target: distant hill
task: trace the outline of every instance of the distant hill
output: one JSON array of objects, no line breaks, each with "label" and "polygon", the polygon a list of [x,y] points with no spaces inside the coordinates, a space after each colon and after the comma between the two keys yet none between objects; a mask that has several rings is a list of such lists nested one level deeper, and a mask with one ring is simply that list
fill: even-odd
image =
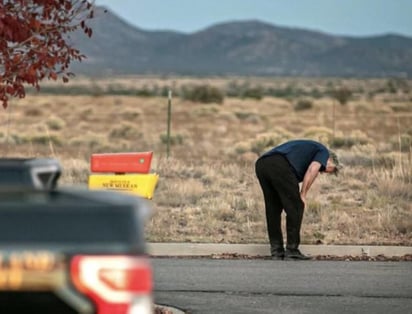
[{"label": "distant hill", "polygon": [[71,34],[71,40],[88,58],[80,64],[73,64],[71,70],[78,74],[98,76],[102,75],[141,74],[220,75],[285,76],[327,76],[350,77],[378,77],[391,76],[412,77],[412,38],[393,34],[361,38],[342,36],[336,36],[320,32],[277,26],[255,20],[223,23],[189,34],[170,31],[148,31],[132,26],[108,10],[98,6],[96,16],[89,24],[93,29],[93,35],[91,39],[80,33]]}]

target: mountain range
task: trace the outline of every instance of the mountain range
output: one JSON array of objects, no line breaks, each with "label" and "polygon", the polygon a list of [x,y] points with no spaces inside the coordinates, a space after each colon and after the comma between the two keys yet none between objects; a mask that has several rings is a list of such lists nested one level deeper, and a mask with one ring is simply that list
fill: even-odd
[{"label": "mountain range", "polygon": [[395,34],[386,34],[368,37],[339,36],[316,31],[278,26],[256,20],[227,22],[214,25],[194,33],[184,33],[173,31],[149,31],[130,25],[105,7],[97,7],[94,18],[87,23],[93,28],[93,36],[89,38],[80,32],[73,33],[70,37],[72,44],[88,57],[81,63],[73,63],[71,69],[74,73],[92,76],[147,74],[164,75],[193,75],[197,76],[218,75],[276,76],[355,77],[412,77],[412,38]]}]

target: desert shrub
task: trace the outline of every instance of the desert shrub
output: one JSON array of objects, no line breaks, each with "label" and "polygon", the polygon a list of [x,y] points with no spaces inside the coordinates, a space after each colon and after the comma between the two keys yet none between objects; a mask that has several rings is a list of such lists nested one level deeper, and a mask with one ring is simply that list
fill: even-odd
[{"label": "desert shrub", "polygon": [[142,115],[142,110],[139,108],[133,108],[124,111],[120,113],[122,119],[127,120],[132,120],[137,118]]},{"label": "desert shrub", "polygon": [[349,148],[355,145],[364,145],[369,143],[370,141],[366,134],[358,130],[354,130],[356,131],[353,131],[347,136],[340,134],[335,135],[335,137],[330,139],[329,144],[334,147],[336,148],[340,148],[344,147]]},{"label": "desert shrub", "polygon": [[266,93],[265,89],[261,86],[253,86],[248,82],[239,83],[236,81],[232,81],[227,84],[227,85],[225,89],[225,94],[230,97],[247,98],[255,99],[259,100],[263,98]]},{"label": "desert shrub", "polygon": [[251,146],[249,142],[239,142],[234,145],[234,150],[235,154],[242,154],[251,151]]},{"label": "desert shrub", "polygon": [[251,144],[251,151],[259,155],[270,148],[271,147],[275,146],[279,143],[277,134],[260,134]]},{"label": "desert shrub", "polygon": [[390,169],[394,168],[396,164],[396,160],[394,156],[390,155],[377,155],[373,157],[373,163],[374,167],[380,167],[388,169]]},{"label": "desert shrub", "polygon": [[62,145],[62,141],[57,135],[43,134],[37,134],[29,137],[28,140],[29,141],[34,144],[44,145],[48,145],[52,144],[57,146],[61,146]]},{"label": "desert shrub", "polygon": [[64,170],[61,178],[58,183],[69,184],[71,185],[76,184],[84,184],[88,182],[89,170],[90,167],[89,162],[83,159],[62,159],[62,165]]},{"label": "desert shrub", "polygon": [[253,99],[260,100],[262,99],[264,95],[264,91],[262,87],[258,86],[256,87],[250,87],[245,89],[241,94],[242,98],[249,98]]},{"label": "desert shrub", "polygon": [[287,140],[291,137],[291,134],[286,131],[281,129],[276,129],[278,130],[268,133],[263,133],[258,135],[255,139],[251,141],[250,146],[250,150],[255,153],[259,155],[266,151],[267,150]]},{"label": "desert shrub", "polygon": [[126,123],[123,124],[119,126],[116,126],[110,130],[109,137],[112,138],[142,138],[143,134],[137,130],[139,129],[132,124]]},{"label": "desert shrub", "polygon": [[350,99],[352,96],[352,91],[345,87],[341,87],[334,90],[332,90],[331,94],[333,98],[337,100],[341,105],[345,105]]},{"label": "desert shrub", "polygon": [[301,95],[301,92],[297,90],[294,86],[290,85],[289,85],[284,88],[270,88],[266,89],[265,94],[268,96],[283,98],[293,98],[299,95]]},{"label": "desert shrub", "polygon": [[310,96],[316,99],[318,99],[322,97],[323,97],[324,93],[323,93],[317,88],[312,88],[312,89],[309,93]]},{"label": "desert shrub", "polygon": [[94,133],[88,133],[77,137],[75,137],[69,140],[69,145],[72,146],[81,147],[91,149],[97,149],[102,147],[106,147],[108,146],[108,142],[105,136],[100,134]]},{"label": "desert shrub", "polygon": [[[72,85],[68,87],[66,86],[44,86],[41,90],[43,94],[60,95],[84,95],[93,96],[97,97],[106,95],[129,96],[151,97],[153,96],[160,95],[162,91],[156,86],[151,88],[147,86],[145,86],[138,88],[123,87],[119,85],[115,84],[110,84],[106,89],[98,85],[99,84],[92,84],[87,86]],[[34,93],[37,91],[33,88],[29,88],[27,93]]]},{"label": "desert shrub", "polygon": [[403,152],[411,152],[412,150],[412,136],[408,134],[403,133],[402,135],[392,137],[390,140],[392,147],[393,150],[399,150]]},{"label": "desert shrub", "polygon": [[5,134],[2,133],[2,136],[0,136],[0,143],[5,143],[18,145],[27,143],[29,141],[27,137],[23,136],[20,135],[15,133]]},{"label": "desert shrub", "polygon": [[339,151],[339,155],[341,160],[343,164],[353,166],[368,167],[381,168],[392,169],[396,166],[396,162],[398,161],[399,157],[398,153],[391,151],[384,152],[381,147],[379,147],[373,144],[366,144],[364,145],[358,145],[354,146],[349,150],[345,149]]},{"label": "desert shrub", "polygon": [[356,153],[356,154],[350,153],[352,154],[340,154],[340,159],[342,163],[346,166],[350,166],[352,167],[356,166],[365,167],[372,167],[373,165],[373,161],[371,157],[366,155]]},{"label": "desert shrub", "polygon": [[364,168],[371,168],[373,167],[378,168],[393,169],[396,164],[395,158],[391,155],[384,154],[380,154],[372,153],[374,154],[364,152],[364,153],[358,151],[356,152],[348,152],[342,151],[338,154],[341,161],[345,166],[349,166],[353,167],[356,166]]},{"label": "desert shrub", "polygon": [[90,105],[86,107],[79,112],[79,120],[88,121],[96,115],[96,109]]},{"label": "desert shrub", "polygon": [[392,80],[388,80],[386,84],[386,90],[390,93],[396,93],[397,91],[397,87],[394,81]]},{"label": "desert shrub", "polygon": [[136,96],[145,97],[151,97],[156,95],[155,91],[149,89],[145,87],[144,88],[136,90],[135,93]]},{"label": "desert shrub", "polygon": [[64,120],[58,117],[50,117],[46,122],[47,127],[51,130],[56,130],[54,131],[60,130],[66,126],[66,124]]},{"label": "desert shrub", "polygon": [[326,93],[316,88],[309,89],[305,88],[301,88],[291,84],[287,85],[283,87],[275,86],[253,86],[248,82],[240,83],[236,81],[229,82],[225,88],[225,92],[227,96],[231,97],[248,98],[260,99],[265,96],[282,98],[289,99],[295,99],[298,97],[304,97],[321,98]]},{"label": "desert shrub", "polygon": [[384,87],[385,91],[390,93],[395,94],[399,91],[401,91],[405,93],[408,93],[410,89],[408,82],[408,80],[403,78],[391,78],[386,81],[386,86]]},{"label": "desert shrub", "polygon": [[256,113],[250,112],[241,111],[237,111],[234,113],[236,117],[240,120],[252,120],[259,119],[259,116],[256,115]]},{"label": "desert shrub", "polygon": [[225,89],[225,92],[227,96],[232,97],[240,97],[242,94],[242,85],[240,84],[236,81],[230,81],[227,85]]},{"label": "desert shrub", "polygon": [[213,218],[219,220],[217,221],[232,222],[236,221],[236,214],[235,210],[234,210],[227,205],[229,204],[222,204],[221,208],[219,208],[216,210],[212,211],[212,216]]},{"label": "desert shrub", "polygon": [[393,104],[390,106],[394,113],[395,112],[408,112],[412,111],[412,104],[410,103],[403,103],[401,104]]},{"label": "desert shrub", "polygon": [[249,207],[248,200],[242,197],[238,197],[234,196],[231,202],[231,207],[235,210],[245,211],[249,209]]},{"label": "desert shrub", "polygon": [[182,98],[186,100],[203,103],[217,103],[219,104],[223,103],[224,95],[222,91],[218,88],[213,86],[205,85],[200,85],[189,88],[182,91]]},{"label": "desert shrub", "polygon": [[295,111],[299,111],[308,110],[312,108],[313,106],[313,102],[309,100],[305,99],[300,99],[302,100],[299,100],[295,103],[294,108]]},{"label": "desert shrub", "polygon": [[302,135],[305,139],[306,138],[319,141],[325,143],[329,143],[333,136],[333,133],[331,129],[324,127],[310,127],[305,130]]},{"label": "desert shrub", "polygon": [[[173,145],[182,145],[184,141],[184,139],[183,135],[179,134],[173,134],[171,135],[170,136],[170,144]],[[168,139],[167,134],[164,133],[160,135],[160,140],[162,144],[167,144]]]},{"label": "desert shrub", "polygon": [[[68,87],[69,86],[60,86],[62,85],[54,86],[43,86],[41,89],[42,94],[59,95],[91,95],[95,96],[104,94],[103,93],[103,89],[95,84],[96,85],[90,86],[80,86],[72,85]],[[27,93],[37,93],[37,91],[33,88],[29,88]]]},{"label": "desert shrub", "polygon": [[107,95],[118,95],[131,96],[150,97],[155,96],[157,91],[156,89],[150,89],[149,87],[145,86],[144,86],[140,88],[128,88],[120,87],[115,85],[111,85],[103,92]]}]

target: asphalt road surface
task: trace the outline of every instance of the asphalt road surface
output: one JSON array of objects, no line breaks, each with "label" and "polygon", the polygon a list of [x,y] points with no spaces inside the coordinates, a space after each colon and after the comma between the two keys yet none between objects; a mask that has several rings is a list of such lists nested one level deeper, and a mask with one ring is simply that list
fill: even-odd
[{"label": "asphalt road surface", "polygon": [[261,259],[251,260],[231,260],[172,258],[153,258],[155,286],[155,303],[173,306],[189,313],[309,313],[324,314],[357,313],[408,314],[412,313],[412,262],[374,262],[302,261],[274,261]]}]

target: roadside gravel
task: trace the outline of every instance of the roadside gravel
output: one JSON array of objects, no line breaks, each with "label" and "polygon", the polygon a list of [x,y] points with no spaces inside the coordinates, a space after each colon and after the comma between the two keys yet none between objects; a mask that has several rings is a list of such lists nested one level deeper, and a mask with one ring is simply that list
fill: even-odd
[{"label": "roadside gravel", "polygon": [[[358,256],[350,255],[337,256],[333,255],[320,255],[312,256],[311,260],[332,261],[399,261],[397,262],[404,261],[412,262],[412,254],[408,254],[401,256],[390,256],[380,255],[374,256],[362,255]],[[272,258],[269,256],[251,255],[232,253],[224,253],[222,254],[201,255],[191,256],[187,255],[183,256],[152,256],[152,258],[165,258],[188,259],[265,259],[269,260]]]}]

